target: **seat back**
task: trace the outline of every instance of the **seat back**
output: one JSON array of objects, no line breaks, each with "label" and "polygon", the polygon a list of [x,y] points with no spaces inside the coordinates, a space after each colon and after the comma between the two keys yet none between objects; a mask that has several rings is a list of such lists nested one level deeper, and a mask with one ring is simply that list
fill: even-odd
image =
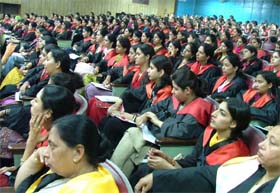
[{"label": "seat back", "polygon": [[219,104],[215,99],[214,99],[210,96],[208,96],[203,99],[205,100],[213,105],[213,110],[214,112],[217,108],[218,110]]},{"label": "seat back", "polygon": [[87,110],[88,106],[88,103],[86,99],[81,95],[77,93],[75,93],[74,96],[76,101],[80,106],[78,110],[77,109],[76,114],[81,114],[79,115],[84,114],[85,114]]},{"label": "seat back", "polygon": [[265,134],[258,129],[253,126],[249,126],[246,130],[243,131],[243,137],[246,144],[247,144],[250,151],[250,155],[254,155],[258,152],[259,146],[257,145],[265,139]]},{"label": "seat back", "polygon": [[263,69],[269,66],[271,64],[269,62],[263,59],[262,60]]},{"label": "seat back", "polygon": [[104,162],[100,164],[109,171],[112,175],[113,176],[116,183],[118,187],[120,193],[133,193],[133,190],[127,178],[124,173],[123,173],[119,167],[109,160],[107,160]]},{"label": "seat back", "polygon": [[70,40],[58,40],[57,43],[59,47],[63,49],[66,48],[71,48],[72,41]]},{"label": "seat back", "polygon": [[274,50],[275,48],[275,43],[273,43],[269,41],[265,41],[262,45],[262,49],[265,50]]},{"label": "seat back", "polygon": [[245,74],[244,72],[244,74],[246,77],[247,78],[246,81],[248,88],[248,89],[252,88],[255,80],[255,77],[248,74]]}]

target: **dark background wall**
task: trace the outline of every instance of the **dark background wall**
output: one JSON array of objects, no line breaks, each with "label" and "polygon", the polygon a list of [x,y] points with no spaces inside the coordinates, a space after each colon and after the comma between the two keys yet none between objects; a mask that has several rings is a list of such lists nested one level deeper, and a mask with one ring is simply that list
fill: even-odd
[{"label": "dark background wall", "polygon": [[272,0],[176,0],[176,8],[175,13],[178,17],[186,14],[207,16],[208,15],[212,15],[214,14],[218,16],[223,14],[227,18],[233,14],[237,21],[255,20],[259,22],[266,20],[272,23],[280,24],[280,6],[274,4]]}]

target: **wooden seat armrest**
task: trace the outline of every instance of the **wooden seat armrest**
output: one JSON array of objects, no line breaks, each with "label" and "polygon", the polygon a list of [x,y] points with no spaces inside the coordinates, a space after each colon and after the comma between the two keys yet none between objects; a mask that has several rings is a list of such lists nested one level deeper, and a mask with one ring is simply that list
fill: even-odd
[{"label": "wooden seat armrest", "polygon": [[15,191],[14,187],[10,187],[12,186],[8,187],[0,187],[0,192],[3,193],[14,193]]},{"label": "wooden seat armrest", "polygon": [[25,149],[26,143],[25,142],[23,143],[9,144],[8,147],[8,149],[14,153],[14,154],[18,154],[23,153]]},{"label": "wooden seat armrest", "polygon": [[195,145],[197,140],[195,139],[181,139],[169,137],[164,137],[166,138],[162,138],[158,140],[157,139],[157,144],[162,145],[183,145],[190,146]]}]

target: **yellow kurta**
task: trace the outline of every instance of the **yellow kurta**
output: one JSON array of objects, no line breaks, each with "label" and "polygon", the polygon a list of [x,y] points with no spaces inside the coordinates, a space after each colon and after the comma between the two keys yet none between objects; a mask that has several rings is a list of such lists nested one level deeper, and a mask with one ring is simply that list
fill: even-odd
[{"label": "yellow kurta", "polygon": [[109,193],[107,192],[114,193],[119,193],[118,187],[117,186],[113,178],[113,177],[108,170],[103,167],[99,165],[98,167],[98,171],[96,171],[84,174],[74,178],[70,180],[60,189],[59,193]]},{"label": "yellow kurta", "polygon": [[[119,191],[114,179],[110,172],[106,169],[103,166],[99,165],[96,171],[84,174],[83,174],[72,179],[71,179],[61,186],[61,188],[58,188],[58,193],[119,193]],[[45,175],[50,174],[53,172],[49,171],[47,173],[43,175],[37,180],[32,184],[26,192],[28,192],[32,193],[40,183],[42,179]]]}]

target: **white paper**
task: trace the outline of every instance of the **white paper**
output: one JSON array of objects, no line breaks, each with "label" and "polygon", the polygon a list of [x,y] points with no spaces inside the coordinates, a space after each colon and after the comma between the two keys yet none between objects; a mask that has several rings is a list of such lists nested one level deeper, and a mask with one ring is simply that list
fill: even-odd
[{"label": "white paper", "polygon": [[77,62],[74,72],[75,72],[82,75],[89,74],[93,74],[94,67],[90,64],[89,63],[79,62],[78,64]]},{"label": "white paper", "polygon": [[142,125],[141,126],[141,127],[143,135],[143,139],[154,144],[156,144],[156,138],[151,132],[147,126],[148,125],[144,124]]},{"label": "white paper", "polygon": [[92,84],[96,87],[100,89],[111,91],[113,91],[111,89],[104,86],[103,84],[99,83],[91,82],[91,84]]},{"label": "white paper", "polygon": [[76,60],[76,59],[80,57],[79,55],[72,53],[69,54],[70,59]]},{"label": "white paper", "polygon": [[99,95],[101,96],[96,96],[94,97],[103,102],[116,102],[118,98],[119,97],[113,96],[105,96]]},{"label": "white paper", "polygon": [[19,91],[15,93],[15,101],[19,102],[23,100],[20,99],[20,92]]}]

